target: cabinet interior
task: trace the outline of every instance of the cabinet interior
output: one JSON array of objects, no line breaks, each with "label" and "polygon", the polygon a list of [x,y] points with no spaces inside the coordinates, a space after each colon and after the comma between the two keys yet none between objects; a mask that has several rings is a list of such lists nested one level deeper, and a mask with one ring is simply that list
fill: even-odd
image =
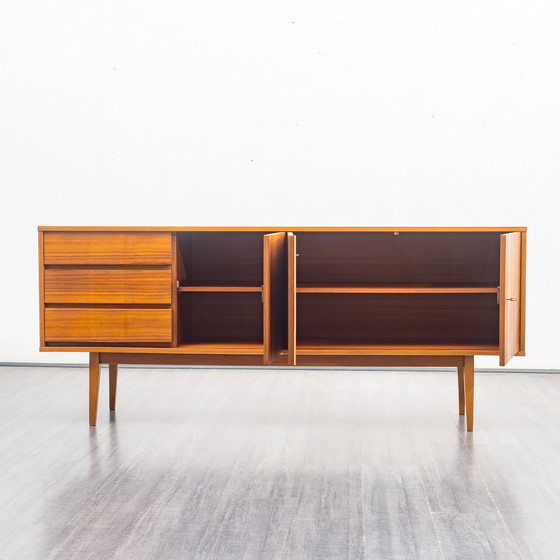
[{"label": "cabinet interior", "polygon": [[315,233],[305,232],[297,236],[297,346],[300,351],[311,347],[357,345],[424,345],[453,346],[470,345],[497,346],[499,337],[499,312],[497,297],[500,273],[500,233],[438,232]]},{"label": "cabinet interior", "polygon": [[[476,345],[496,347],[499,341],[499,312],[497,294],[500,277],[500,232],[303,232],[297,233],[296,284],[296,347],[303,351],[312,347],[363,345]],[[178,316],[178,343],[182,345],[211,343],[263,345],[263,240],[264,232],[177,232]],[[285,286],[286,266],[275,267],[276,285]],[[277,330],[286,330],[287,317],[282,316],[277,322]],[[287,346],[286,337],[281,335],[282,346]]]},{"label": "cabinet interior", "polygon": [[298,295],[297,313],[297,348],[307,345],[420,345],[460,345],[471,344],[498,345],[498,307],[495,294],[407,294],[318,293]]},{"label": "cabinet interior", "polygon": [[178,232],[177,238],[178,320],[178,345],[203,344],[219,344],[232,345],[263,345],[263,335],[262,286],[263,282],[263,232]]},{"label": "cabinet interior", "polygon": [[180,286],[205,287],[249,287],[261,289],[263,281],[263,232],[178,232],[177,237],[178,261],[178,278]]},{"label": "cabinet interior", "polygon": [[303,232],[297,234],[297,285],[391,285],[478,286],[498,287],[499,277],[500,234],[493,232],[454,232],[450,233],[434,232],[377,232],[371,233]]}]

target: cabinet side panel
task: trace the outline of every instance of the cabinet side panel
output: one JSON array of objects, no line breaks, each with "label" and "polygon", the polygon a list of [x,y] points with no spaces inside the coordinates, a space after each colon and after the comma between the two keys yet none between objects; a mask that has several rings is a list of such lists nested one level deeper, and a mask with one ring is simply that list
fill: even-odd
[{"label": "cabinet side panel", "polygon": [[39,314],[40,330],[39,334],[40,342],[40,347],[44,346],[45,341],[44,332],[44,256],[43,249],[44,235],[42,231],[39,231],[38,239],[39,271]]}]

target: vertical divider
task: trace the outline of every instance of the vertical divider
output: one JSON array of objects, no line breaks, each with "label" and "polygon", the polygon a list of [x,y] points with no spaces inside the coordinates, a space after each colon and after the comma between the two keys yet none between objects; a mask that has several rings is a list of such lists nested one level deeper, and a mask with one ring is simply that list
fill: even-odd
[{"label": "vertical divider", "polygon": [[185,298],[185,294],[180,294],[177,287],[184,285],[187,281],[187,265],[190,269],[190,263],[186,265],[184,255],[185,247],[190,248],[190,238],[184,233],[179,233],[175,232],[175,257],[174,264],[175,270],[173,277],[175,295],[176,315],[176,334],[177,346],[181,345],[187,338],[187,325],[191,325],[187,317],[187,307],[184,302]]},{"label": "vertical divider", "polygon": [[45,318],[44,299],[44,268],[43,237],[43,232],[39,230],[39,236],[38,234],[39,242],[39,298],[40,320],[40,331],[39,335],[40,341],[40,345],[42,348],[45,344],[45,323],[44,316]]},{"label": "vertical divider", "polygon": [[178,257],[177,253],[178,249],[177,244],[177,236],[174,231],[172,234],[172,251],[171,274],[171,296],[172,318],[172,339],[171,346],[175,348],[178,344],[179,332],[178,315],[179,317],[178,308],[178,297],[177,278],[178,280],[177,265]]},{"label": "vertical divider", "polygon": [[287,285],[288,293],[287,297],[288,303],[288,311],[287,315],[288,326],[287,330],[288,334],[288,365],[296,365],[296,325],[297,317],[296,312],[297,308],[296,295],[297,279],[296,270],[296,260],[297,256],[296,249],[296,236],[290,232],[287,235],[288,254],[287,273]]},{"label": "vertical divider", "polygon": [[264,364],[269,365],[275,361],[280,353],[286,346],[286,316],[285,312],[286,300],[286,232],[263,235],[263,242],[263,330]]}]

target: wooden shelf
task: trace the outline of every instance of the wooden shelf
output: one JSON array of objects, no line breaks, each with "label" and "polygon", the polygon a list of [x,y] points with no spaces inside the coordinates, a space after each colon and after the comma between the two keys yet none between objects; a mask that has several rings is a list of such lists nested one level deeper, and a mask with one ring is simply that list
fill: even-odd
[{"label": "wooden shelf", "polygon": [[299,284],[296,289],[296,293],[435,293],[439,294],[448,293],[497,293],[499,288],[492,286],[448,286],[426,285],[397,285],[393,284],[383,285],[370,284],[356,285],[327,284],[323,285],[311,285]]},{"label": "wooden shelf", "polygon": [[197,342],[193,343],[180,344],[175,350],[177,353],[186,354],[224,354],[233,355],[237,354],[244,355],[262,355],[264,352],[264,346],[262,343],[232,342]]},{"label": "wooden shelf", "polygon": [[179,293],[186,292],[252,292],[259,293],[263,291],[263,286],[200,286],[196,286],[179,286],[178,289]]},{"label": "wooden shelf", "polygon": [[399,344],[342,344],[329,341],[297,341],[297,355],[352,355],[356,356],[379,355],[499,355],[499,345],[485,344],[412,344],[407,343]]}]

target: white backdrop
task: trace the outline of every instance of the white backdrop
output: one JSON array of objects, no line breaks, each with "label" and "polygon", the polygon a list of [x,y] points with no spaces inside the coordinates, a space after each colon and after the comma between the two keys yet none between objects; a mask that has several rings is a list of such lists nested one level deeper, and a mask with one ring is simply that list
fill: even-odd
[{"label": "white backdrop", "polygon": [[[84,362],[85,354],[38,353],[37,225],[326,225],[529,226],[527,357],[513,359],[510,368],[559,368],[558,335],[560,268],[556,241],[560,168],[560,64],[559,4],[552,1],[455,1],[451,0],[371,2],[161,1],[20,1],[4,4],[0,21],[0,183],[1,190],[0,362]],[[477,367],[497,367],[497,358],[480,358]]]}]

